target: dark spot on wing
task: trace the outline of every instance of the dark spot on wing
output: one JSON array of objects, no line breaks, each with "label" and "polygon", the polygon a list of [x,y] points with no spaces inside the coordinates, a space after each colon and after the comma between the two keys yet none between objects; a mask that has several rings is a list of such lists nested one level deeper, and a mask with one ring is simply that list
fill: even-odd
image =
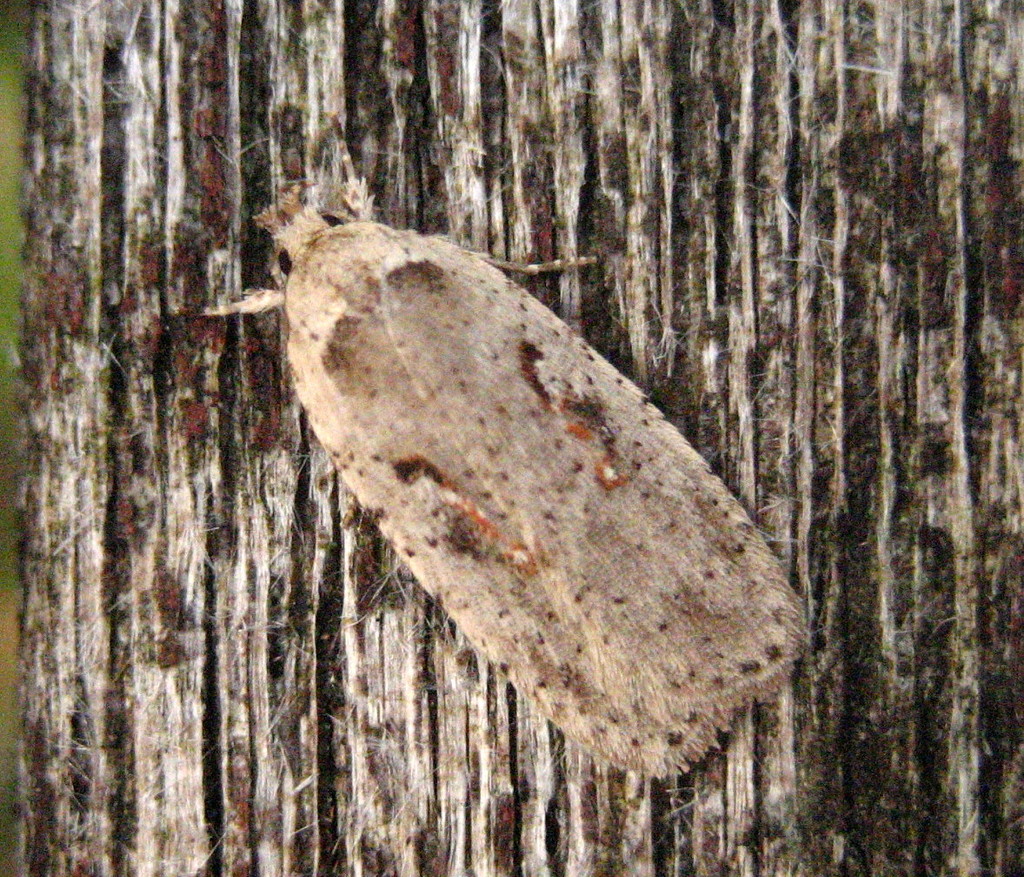
[{"label": "dark spot on wing", "polygon": [[446,479],[441,471],[432,463],[420,455],[399,459],[392,464],[396,475],[400,481],[406,484],[410,484],[421,477],[426,477],[440,485],[445,483]]},{"label": "dark spot on wing", "polygon": [[386,282],[390,285],[396,287],[411,287],[436,295],[443,295],[447,290],[447,280],[445,271],[431,261],[421,259],[407,262],[388,272]]},{"label": "dark spot on wing", "polygon": [[579,397],[570,395],[562,402],[562,407],[565,412],[584,424],[594,432],[607,434],[607,440],[614,441],[606,419],[603,404],[591,396]]},{"label": "dark spot on wing", "polygon": [[484,557],[484,548],[477,530],[466,518],[459,516],[452,520],[449,532],[445,535],[445,540],[455,552],[467,555],[478,560]]},{"label": "dark spot on wing", "polygon": [[572,693],[577,700],[582,701],[592,700],[596,694],[584,674],[567,662],[563,662],[558,667],[558,674],[561,685],[567,690]]},{"label": "dark spot on wing", "polygon": [[540,378],[536,365],[538,361],[544,358],[543,354],[540,349],[530,342],[525,340],[520,342],[519,349],[519,356],[520,370],[527,382],[546,406],[551,406],[551,397]]},{"label": "dark spot on wing", "polygon": [[356,345],[355,338],[360,321],[358,317],[347,315],[339,318],[336,322],[322,354],[322,361],[326,371],[336,373],[348,369],[352,364],[352,353]]}]

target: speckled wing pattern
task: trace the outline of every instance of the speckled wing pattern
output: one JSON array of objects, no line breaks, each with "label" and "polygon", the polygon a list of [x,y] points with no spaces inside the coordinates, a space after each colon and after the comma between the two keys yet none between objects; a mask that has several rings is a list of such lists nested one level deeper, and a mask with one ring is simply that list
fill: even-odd
[{"label": "speckled wing pattern", "polygon": [[800,640],[801,609],[776,560],[740,505],[704,461],[635,387],[539,302],[481,259],[443,240],[363,222],[322,229],[310,218],[306,232],[284,239],[293,265],[285,290],[290,356],[299,394],[314,430],[361,504],[377,512],[382,531],[425,588],[440,601],[474,645],[567,735],[615,764],[657,775],[700,758],[742,705],[771,693],[786,679]]}]

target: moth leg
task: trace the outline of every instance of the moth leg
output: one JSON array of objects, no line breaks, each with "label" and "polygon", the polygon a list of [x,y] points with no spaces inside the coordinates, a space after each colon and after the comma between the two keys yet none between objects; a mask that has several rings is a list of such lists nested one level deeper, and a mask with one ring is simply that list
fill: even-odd
[{"label": "moth leg", "polygon": [[266,290],[247,290],[247,296],[240,301],[219,307],[209,309],[203,312],[203,316],[223,317],[236,314],[246,314],[259,313],[284,307],[284,293],[277,289],[268,289]]},{"label": "moth leg", "polygon": [[481,254],[481,258],[498,269],[532,276],[538,275],[542,273],[558,272],[596,264],[598,258],[591,256],[568,259],[560,259],[542,263],[526,263],[512,262]]}]

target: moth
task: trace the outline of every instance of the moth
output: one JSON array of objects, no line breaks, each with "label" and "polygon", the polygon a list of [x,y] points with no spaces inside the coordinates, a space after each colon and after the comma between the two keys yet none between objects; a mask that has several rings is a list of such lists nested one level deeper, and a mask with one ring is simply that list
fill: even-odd
[{"label": "moth", "polygon": [[287,319],[287,352],[297,392],[313,430],[361,506],[375,513],[380,529],[423,587],[441,604],[473,644],[566,736],[616,765],[657,776],[700,759],[743,706],[772,695],[787,678],[803,632],[801,607],[778,562],[742,507],[701,457],[636,387],[543,305],[481,257],[442,239],[366,221],[368,198],[352,195],[354,222],[303,205],[295,190],[257,220],[274,234],[286,279],[283,291],[269,290],[216,313],[251,312],[282,305]]}]

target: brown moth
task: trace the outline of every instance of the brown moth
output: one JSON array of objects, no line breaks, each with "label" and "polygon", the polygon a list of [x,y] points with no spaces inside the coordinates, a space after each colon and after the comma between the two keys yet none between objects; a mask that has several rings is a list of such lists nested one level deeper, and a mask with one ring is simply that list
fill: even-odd
[{"label": "brown moth", "polygon": [[617,765],[657,776],[701,758],[739,708],[776,690],[787,679],[803,630],[801,606],[771,552],[743,509],[700,456],[641,392],[544,306],[482,258],[444,240],[365,221],[345,222],[302,205],[294,191],[260,219],[274,234],[287,275],[284,292],[268,291],[218,313],[254,311],[283,304],[287,318],[288,353],[297,392],[313,429],[358,501],[378,515],[380,529],[426,590],[438,600],[469,638],[565,735]]}]

